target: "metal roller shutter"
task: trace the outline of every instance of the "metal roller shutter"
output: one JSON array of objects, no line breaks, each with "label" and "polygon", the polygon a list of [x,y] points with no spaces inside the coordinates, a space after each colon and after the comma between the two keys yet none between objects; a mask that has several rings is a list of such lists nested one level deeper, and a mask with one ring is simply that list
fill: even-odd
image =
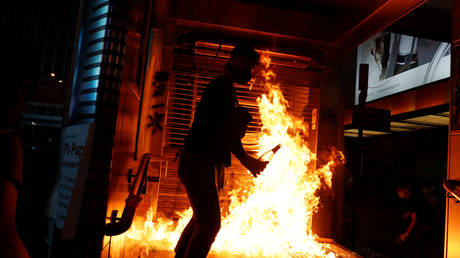
[{"label": "metal roller shutter", "polygon": [[[187,208],[189,204],[184,190],[177,176],[177,170],[178,162],[174,160],[176,153],[184,144],[184,140],[193,121],[194,111],[207,84],[221,74],[228,59],[232,46],[221,46],[205,42],[198,42],[195,46],[193,54],[182,49],[176,49],[174,56],[174,63],[169,85],[169,97],[167,111],[166,134],[164,154],[169,161],[168,174],[163,180],[160,189],[158,212],[166,216],[174,216],[174,212]],[[310,134],[308,140],[310,146],[315,152],[317,137],[317,117],[319,106],[319,88],[311,85],[305,70],[310,58],[261,51],[261,55],[269,55],[272,59],[273,69],[277,76],[280,87],[285,97],[289,102],[288,110],[295,116],[302,117],[309,126]],[[251,90],[248,85],[236,85],[236,91],[240,105],[249,109],[254,119],[249,126],[246,136],[243,140],[244,147],[250,153],[255,153],[257,146],[257,135],[261,128],[256,98],[267,91],[262,84],[253,84]],[[247,172],[233,156],[232,159],[232,167],[226,169],[227,182],[221,197],[221,205],[225,208],[229,202],[226,193],[244,183],[248,178]],[[219,48],[218,55],[215,54]]]}]

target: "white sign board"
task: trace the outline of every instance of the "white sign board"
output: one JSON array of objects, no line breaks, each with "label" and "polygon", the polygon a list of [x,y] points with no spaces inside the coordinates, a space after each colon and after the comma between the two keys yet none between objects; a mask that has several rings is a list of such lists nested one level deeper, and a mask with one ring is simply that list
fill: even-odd
[{"label": "white sign board", "polygon": [[64,128],[62,133],[60,153],[60,171],[50,203],[48,211],[48,216],[55,219],[56,228],[62,229],[61,238],[66,239],[74,236],[78,222],[78,218],[84,192],[84,188],[88,172],[88,168],[94,133],[94,123],[89,124],[75,125]]},{"label": "white sign board", "polygon": [[[381,32],[358,46],[357,55],[357,67],[356,78],[359,78],[359,65],[363,63],[369,64],[368,91],[366,102],[372,101],[378,99],[436,81],[450,77],[450,43],[414,37],[406,35],[387,32]],[[356,80],[355,105],[359,104],[359,79]]]}]

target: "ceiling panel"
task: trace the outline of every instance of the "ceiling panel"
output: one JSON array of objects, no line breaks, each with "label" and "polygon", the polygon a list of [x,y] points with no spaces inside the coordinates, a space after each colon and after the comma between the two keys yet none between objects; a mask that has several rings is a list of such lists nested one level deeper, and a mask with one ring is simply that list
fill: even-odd
[{"label": "ceiling panel", "polygon": [[[369,137],[373,136],[386,135],[390,134],[390,132],[383,132],[367,130],[363,130],[363,137]],[[358,137],[358,129],[348,129],[344,131],[344,136],[349,137]]]},{"label": "ceiling panel", "polygon": [[406,122],[415,123],[419,124],[437,126],[448,126],[449,121],[449,117],[442,116],[436,115],[427,115],[425,116],[421,116],[403,120],[401,121]]},{"label": "ceiling panel", "polygon": [[[431,129],[441,127],[448,126],[449,120],[449,111],[435,114],[419,116],[398,121],[391,121],[391,132],[380,132],[365,130],[363,132],[363,137],[369,137],[382,135],[386,135],[392,133],[401,133],[410,132],[418,130]],[[344,131],[344,137],[358,137],[358,129],[348,129]]]}]

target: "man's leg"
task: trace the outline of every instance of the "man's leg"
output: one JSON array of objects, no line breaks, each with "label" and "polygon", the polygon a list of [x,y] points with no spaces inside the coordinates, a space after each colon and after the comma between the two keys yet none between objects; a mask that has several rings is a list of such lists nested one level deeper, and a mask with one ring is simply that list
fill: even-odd
[{"label": "man's leg", "polygon": [[187,225],[182,232],[179,240],[178,241],[174,250],[176,254],[175,253],[175,258],[183,258],[185,257],[185,253],[188,246],[190,240],[195,230],[196,224],[196,220],[195,216],[192,216],[192,217]]},{"label": "man's leg", "polygon": [[[190,240],[195,230],[196,224],[196,218],[195,214],[194,214],[182,232],[174,250],[176,254],[175,253],[175,258],[184,258],[187,247]],[[193,167],[193,158],[190,157],[190,154],[186,153],[188,154],[183,154],[181,158],[180,158],[178,170],[178,175],[183,185],[185,186],[190,184],[188,174],[193,172],[191,168]]]},{"label": "man's leg", "polygon": [[202,258],[206,257],[217,234],[220,229],[220,225],[221,219],[218,195],[216,184],[215,164],[207,159],[200,156],[193,157],[191,167],[193,171],[192,173],[188,173],[186,188],[196,220],[195,222],[194,231],[189,241],[185,257],[188,258]]},{"label": "man's leg", "polygon": [[214,182],[212,184],[204,185],[196,190],[192,196],[191,200],[194,213],[196,216],[196,222],[194,226],[194,231],[189,241],[186,253],[185,258],[205,258],[207,255],[220,229],[221,217],[217,189]]},{"label": "man's leg", "polygon": [[[220,228],[220,211],[217,187],[216,188],[215,167],[214,163],[199,155],[189,154],[182,157],[178,172],[180,178],[186,189],[194,214],[192,219],[184,230],[176,247],[176,257],[197,258],[206,257],[217,234]],[[181,256],[184,251],[186,249],[184,256]]]}]

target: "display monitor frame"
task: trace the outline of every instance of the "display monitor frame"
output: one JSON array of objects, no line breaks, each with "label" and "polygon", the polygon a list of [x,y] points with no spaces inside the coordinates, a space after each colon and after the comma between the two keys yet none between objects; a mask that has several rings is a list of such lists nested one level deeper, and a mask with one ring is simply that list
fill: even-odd
[{"label": "display monitor frame", "polygon": [[[441,80],[451,77],[450,76],[451,57],[450,59],[451,48],[450,43],[421,38],[403,34],[383,31],[375,35],[358,46],[357,51],[357,62],[356,77],[359,78],[359,64],[364,63],[369,64],[368,79],[368,85],[366,103],[406,91]],[[355,105],[359,105],[359,80],[356,78],[355,96]]]}]

